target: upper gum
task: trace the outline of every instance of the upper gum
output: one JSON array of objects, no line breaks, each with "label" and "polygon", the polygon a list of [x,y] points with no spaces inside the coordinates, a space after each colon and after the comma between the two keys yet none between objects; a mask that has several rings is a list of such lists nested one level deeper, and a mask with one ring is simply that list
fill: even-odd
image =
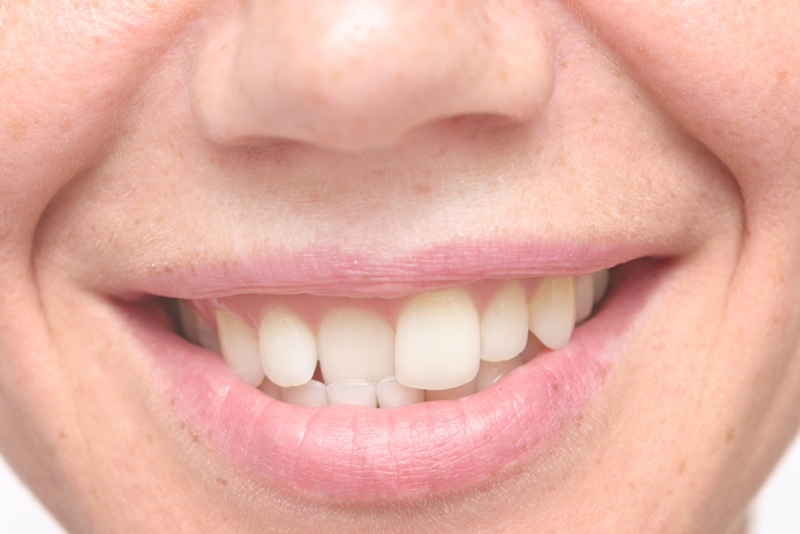
[{"label": "upper gum", "polygon": [[[421,293],[395,298],[362,298],[330,297],[302,294],[296,295],[246,294],[224,297],[190,301],[197,313],[211,325],[215,324],[215,312],[220,309],[226,309],[236,314],[257,331],[264,310],[279,307],[290,309],[303,319],[310,328],[315,331],[326,314],[332,310],[343,308],[356,308],[370,311],[381,317],[394,326],[399,315],[406,303]],[[484,311],[498,291],[508,283],[515,282],[522,284],[526,291],[526,299],[531,299],[542,278],[525,278],[504,280],[486,280],[453,288],[466,290],[470,295],[479,315],[482,316]],[[430,292],[438,292],[439,289]]]}]

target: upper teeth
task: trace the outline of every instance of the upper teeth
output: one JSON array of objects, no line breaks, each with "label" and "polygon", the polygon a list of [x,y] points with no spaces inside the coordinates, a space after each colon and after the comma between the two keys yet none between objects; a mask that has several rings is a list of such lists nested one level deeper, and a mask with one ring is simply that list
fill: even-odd
[{"label": "upper teeth", "polygon": [[[381,315],[356,307],[333,308],[321,317],[315,334],[304,319],[286,306],[268,306],[261,312],[257,336],[254,328],[233,311],[216,309],[217,332],[184,302],[180,303],[181,318],[187,337],[209,349],[220,352],[228,365],[243,381],[287,402],[309,405],[342,404],[389,407],[429,400],[456,398],[484,389],[521,364],[530,332],[536,336],[526,352],[534,351],[536,345],[558,350],[568,344],[575,323],[587,319],[593,306],[605,293],[608,283],[608,270],[578,277],[550,277],[537,281],[512,281],[501,287],[485,306],[481,317],[469,291],[463,288],[424,293],[408,300],[399,312],[394,327]],[[324,383],[312,380],[318,361]],[[532,294],[526,298],[526,284]]]}]

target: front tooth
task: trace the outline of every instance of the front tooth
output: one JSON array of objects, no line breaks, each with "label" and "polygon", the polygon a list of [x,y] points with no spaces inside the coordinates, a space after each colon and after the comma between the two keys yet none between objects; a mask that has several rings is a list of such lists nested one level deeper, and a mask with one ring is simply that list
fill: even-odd
[{"label": "front tooth", "polygon": [[580,276],[575,279],[576,311],[576,324],[582,321],[590,316],[592,311],[594,291],[593,286],[593,275],[589,274]]},{"label": "front tooth", "polygon": [[417,389],[436,390],[450,389],[470,382],[477,373],[480,361],[480,321],[475,307],[467,293],[462,288],[418,295],[405,306],[397,321],[395,356],[396,379],[403,385]]},{"label": "front tooth", "polygon": [[594,289],[593,300],[595,304],[602,300],[606,293],[609,284],[610,272],[607,268],[603,270],[592,273]]},{"label": "front tooth", "polygon": [[456,387],[443,390],[425,390],[425,400],[428,401],[449,400],[453,400],[473,394],[475,392],[476,382],[476,378],[473,378],[471,381]]},{"label": "front tooth", "polygon": [[197,314],[196,319],[197,338],[199,345],[206,349],[221,355],[220,341],[216,329],[211,325],[201,316]]},{"label": "front tooth", "polygon": [[289,404],[300,406],[324,406],[328,405],[327,388],[324,383],[315,380],[311,380],[301,385],[281,389],[281,400]]},{"label": "front tooth", "polygon": [[248,325],[243,322],[236,314],[219,309],[216,313],[216,318],[222,355],[228,365],[236,375],[246,383],[255,387],[260,385],[264,377],[264,373],[260,362],[258,341]]},{"label": "front tooth", "polygon": [[518,356],[514,358],[500,362],[490,362],[482,361],[476,380],[475,391],[478,392],[494,384],[501,378],[522,364],[522,357]]},{"label": "front tooth", "polygon": [[544,279],[529,304],[530,324],[530,329],[543,344],[549,348],[555,350],[562,348],[568,344],[575,323],[576,313],[575,285],[573,277],[549,277]]},{"label": "front tooth", "polygon": [[262,318],[259,330],[259,346],[262,365],[264,371],[271,381],[283,388],[300,386],[310,381],[313,377],[317,362],[317,349],[316,340],[313,334],[302,320],[292,311],[282,308],[274,308],[267,311]]},{"label": "front tooth", "polygon": [[363,380],[374,384],[387,376],[394,374],[394,353],[395,335],[394,330],[388,322],[373,313],[363,310],[344,308],[331,311],[323,318],[318,331],[319,362],[324,381],[328,384],[349,380]]},{"label": "front tooth", "polygon": [[326,385],[327,389],[328,401],[330,405],[344,404],[349,405],[358,405],[366,407],[377,408],[376,388],[372,383],[362,380],[345,380]]},{"label": "front tooth", "polygon": [[392,408],[425,401],[425,392],[420,389],[411,388],[403,385],[393,376],[389,376],[377,383],[376,388],[377,401],[380,408]]},{"label": "front tooth", "polygon": [[508,284],[497,293],[484,313],[481,325],[481,342],[482,348],[481,359],[486,361],[495,362],[507,360],[515,357],[524,350],[527,342],[529,323],[528,312],[524,288],[518,283],[514,282]]}]

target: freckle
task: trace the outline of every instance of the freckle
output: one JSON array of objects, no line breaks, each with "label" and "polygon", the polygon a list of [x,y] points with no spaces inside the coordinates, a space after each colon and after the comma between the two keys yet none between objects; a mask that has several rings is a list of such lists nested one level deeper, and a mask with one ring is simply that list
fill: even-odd
[{"label": "freckle", "polygon": [[429,185],[425,184],[415,184],[414,187],[415,192],[419,193],[420,194],[426,195],[430,194],[431,189]]},{"label": "freckle", "polygon": [[681,461],[678,467],[678,474],[680,475],[684,474],[687,468],[687,463],[684,459],[683,461]]},{"label": "freckle", "polygon": [[726,442],[728,443],[732,442],[735,437],[737,431],[733,428],[729,428],[726,433]]},{"label": "freckle", "polygon": [[593,124],[600,124],[600,120],[599,119],[596,115],[591,117],[591,120]]},{"label": "freckle", "polygon": [[171,274],[173,272],[173,268],[171,266],[167,265],[166,267],[165,265],[164,271],[169,274]]},{"label": "freckle", "polygon": [[10,135],[13,140],[17,141],[23,138],[27,133],[29,129],[30,123],[23,117],[19,116],[15,116],[8,119],[7,125]]},{"label": "freckle", "polygon": [[563,68],[568,68],[569,66],[569,62],[565,60],[562,60],[559,64],[560,67]]},{"label": "freckle", "polygon": [[783,69],[777,73],[777,81],[778,85],[783,85],[788,82],[789,77],[789,73],[787,69]]},{"label": "freckle", "polygon": [[63,119],[58,122],[58,127],[61,132],[64,133],[68,132],[72,127],[71,123],[69,120]]},{"label": "freckle", "polygon": [[217,478],[216,481],[219,484],[223,486],[227,486],[228,485],[228,481],[226,479],[222,478]]}]

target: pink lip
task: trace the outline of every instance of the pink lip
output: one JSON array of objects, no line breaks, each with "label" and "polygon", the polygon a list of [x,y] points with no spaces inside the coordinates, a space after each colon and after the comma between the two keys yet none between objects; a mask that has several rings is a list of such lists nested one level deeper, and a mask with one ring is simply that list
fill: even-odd
[{"label": "pink lip", "polygon": [[147,273],[126,280],[123,286],[105,286],[97,288],[118,296],[153,294],[178,298],[199,299],[246,293],[303,293],[328,296],[359,297],[394,297],[474,282],[487,278],[516,278],[551,275],[584,274],[611,267],[639,257],[663,257],[675,255],[676,251],[662,244],[640,243],[630,240],[623,243],[617,242],[603,246],[585,244],[545,243],[530,241],[508,242],[475,242],[453,243],[409,254],[388,254],[384,251],[349,253],[335,245],[316,244],[312,249],[282,254],[257,253],[245,260],[225,256],[202,266],[168,265],[151,265]]},{"label": "pink lip", "polygon": [[643,260],[619,267],[610,295],[598,314],[577,329],[566,349],[543,353],[487,390],[459,400],[413,405],[392,410],[363,409],[345,406],[318,408],[295,407],[274,400],[235,378],[216,355],[188,343],[163,327],[153,316],[151,305],[140,304],[148,310],[129,313],[135,331],[142,336],[158,385],[182,422],[198,436],[201,442],[234,469],[257,482],[313,498],[354,502],[374,502],[458,491],[495,479],[527,462],[535,462],[587,406],[604,381],[623,345],[624,333],[660,279],[664,264]]}]

